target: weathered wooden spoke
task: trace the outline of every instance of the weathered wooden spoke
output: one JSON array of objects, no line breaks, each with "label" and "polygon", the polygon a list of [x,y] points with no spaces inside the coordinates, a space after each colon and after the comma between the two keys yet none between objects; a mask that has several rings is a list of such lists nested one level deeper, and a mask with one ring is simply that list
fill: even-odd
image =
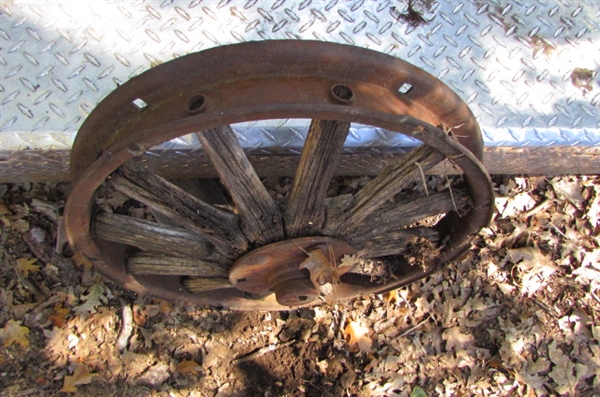
[{"label": "weathered wooden spoke", "polygon": [[110,182],[115,189],[132,198],[146,205],[153,210],[170,219],[173,223],[196,233],[214,245],[217,250],[228,256],[235,251],[242,251],[246,249],[247,243],[237,225],[238,219],[237,215],[225,211],[203,202],[172,183],[152,172],[128,164],[122,167],[111,176]]},{"label": "weathered wooden spoke", "polygon": [[257,244],[264,244],[284,238],[283,227],[279,209],[268,193],[243,151],[233,130],[228,126],[216,127],[197,134],[203,148],[219,175],[223,184],[228,190],[240,216],[242,230],[250,242]]},{"label": "weathered wooden spoke", "polygon": [[185,279],[183,283],[187,290],[193,293],[209,292],[222,289],[234,289],[228,278],[217,278],[195,277],[190,277],[192,278]]},{"label": "weathered wooden spoke", "polygon": [[335,206],[327,209],[327,218],[324,228],[325,234],[335,236],[346,236],[353,228],[395,195],[415,181],[419,181],[428,170],[444,159],[444,155],[428,145],[421,145],[400,161],[385,168],[380,175],[363,187],[355,196],[348,200],[339,200],[335,202]]},{"label": "weathered wooden spoke", "polygon": [[467,192],[461,189],[455,189],[454,191],[448,190],[426,196],[394,203],[387,203],[369,215],[362,221],[349,227],[344,236],[346,240],[357,246],[359,246],[373,238],[386,233],[392,229],[398,230],[418,222],[426,224],[425,226],[432,226],[437,223],[437,219],[431,219],[453,211],[463,215],[468,211],[470,204],[470,198]]},{"label": "weathered wooden spoke", "polygon": [[311,124],[289,198],[286,203],[285,220],[285,229],[288,238],[319,233],[324,221],[324,204],[327,191],[350,127],[350,123],[324,120],[313,120]]},{"label": "weathered wooden spoke", "polygon": [[408,250],[409,245],[417,245],[420,241],[427,244],[427,248],[434,250],[440,242],[440,234],[436,229],[425,227],[416,227],[418,228],[398,229],[389,229],[384,233],[374,237],[367,241],[358,252],[358,255],[363,258],[377,258],[405,254],[410,256],[416,254]]},{"label": "weathered wooden spoke", "polygon": [[194,259],[186,257],[174,256],[170,252],[166,254],[155,252],[139,252],[128,258],[128,270],[133,274],[167,275],[182,276],[197,276],[211,278],[227,278],[227,269],[217,263],[198,259]]},{"label": "weathered wooden spoke", "polygon": [[214,253],[214,247],[206,240],[199,235],[186,229],[163,225],[153,222],[122,215],[106,213],[101,213],[96,216],[93,226],[93,231],[96,236],[107,241],[134,246],[145,251],[169,252],[187,256],[191,258],[202,259],[208,257]]}]

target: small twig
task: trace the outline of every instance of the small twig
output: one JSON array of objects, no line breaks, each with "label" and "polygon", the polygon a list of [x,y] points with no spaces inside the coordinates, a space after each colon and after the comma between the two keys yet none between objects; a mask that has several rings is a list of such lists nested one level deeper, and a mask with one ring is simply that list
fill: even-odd
[{"label": "small twig", "polygon": [[465,280],[464,279],[457,268],[456,268],[452,262],[450,262],[449,265],[450,268],[455,271],[455,273],[461,280]]},{"label": "small twig", "polygon": [[339,319],[336,335],[337,333],[339,339],[344,339],[343,330],[344,324],[346,320],[346,312],[344,311],[340,311],[338,310],[339,315]]},{"label": "small twig", "polygon": [[58,215],[59,211],[56,206],[47,202],[33,198],[30,205],[35,211],[44,215],[48,218],[54,223],[58,223],[58,219],[59,219]]},{"label": "small twig", "polygon": [[308,380],[300,379],[301,382],[310,384],[313,387],[323,393],[325,393],[321,395],[327,395],[332,396],[334,395],[325,390],[317,386],[316,386],[314,382]]},{"label": "small twig", "polygon": [[64,223],[64,217],[59,217],[57,221],[57,231],[55,247],[54,252],[62,256],[64,248],[68,242],[68,238],[66,234],[66,231]]},{"label": "small twig", "polygon": [[545,200],[541,203],[533,208],[521,214],[522,218],[527,218],[538,212],[543,210],[552,204],[555,201],[552,199],[549,199]]},{"label": "small twig", "polygon": [[594,299],[596,299],[600,304],[600,298],[595,292],[595,287],[593,283],[591,286],[590,284],[590,293]]},{"label": "small twig", "polygon": [[16,395],[18,397],[24,397],[29,396],[35,394],[39,395],[40,391],[41,392],[40,388],[29,388],[31,389],[27,389],[19,391]]},{"label": "small twig", "polygon": [[406,331],[399,336],[399,337],[403,337],[407,335],[422,325],[426,322],[431,318],[431,315],[428,316],[428,317],[416,325]]},{"label": "small twig", "polygon": [[239,358],[235,360],[233,360],[232,364],[235,365],[249,361],[253,360],[266,354],[269,352],[277,350],[277,349],[291,345],[296,340],[292,340],[281,344],[272,344],[261,348],[253,352]]},{"label": "small twig", "polygon": [[552,317],[556,319],[558,319],[561,317],[561,313],[555,308],[543,302],[541,302],[535,299],[530,297],[530,301],[540,308]]},{"label": "small twig", "polygon": [[561,235],[566,239],[569,239],[558,227],[551,222],[548,223]]},{"label": "small twig", "polygon": [[448,176],[445,170],[444,169],[444,174],[447,182],[450,193],[451,198],[455,212],[460,215],[456,204],[452,189]]},{"label": "small twig", "polygon": [[415,163],[418,167],[420,171],[422,181],[425,192],[428,197],[429,195],[427,187],[425,175],[423,170],[422,167],[419,162],[415,162]]},{"label": "small twig", "polygon": [[310,256],[310,253],[308,252],[294,240],[291,240],[296,246],[308,256]]},{"label": "small twig", "polygon": [[116,343],[116,345],[119,351],[122,352],[127,348],[131,335],[133,331],[133,314],[131,306],[123,302],[122,313],[122,324],[120,333]]}]

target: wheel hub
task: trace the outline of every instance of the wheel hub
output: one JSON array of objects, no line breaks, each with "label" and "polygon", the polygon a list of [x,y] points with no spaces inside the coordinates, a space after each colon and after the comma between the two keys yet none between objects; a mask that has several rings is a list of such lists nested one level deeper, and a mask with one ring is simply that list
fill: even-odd
[{"label": "wheel hub", "polygon": [[236,261],[229,271],[229,278],[232,285],[242,291],[262,295],[274,292],[278,303],[284,306],[297,306],[314,302],[319,296],[318,286],[312,283],[310,270],[300,268],[302,263],[316,250],[320,251],[326,262],[315,264],[319,266],[331,266],[337,269],[344,256],[355,254],[355,250],[342,241],[325,237],[307,237],[293,239],[267,245],[253,251]]}]

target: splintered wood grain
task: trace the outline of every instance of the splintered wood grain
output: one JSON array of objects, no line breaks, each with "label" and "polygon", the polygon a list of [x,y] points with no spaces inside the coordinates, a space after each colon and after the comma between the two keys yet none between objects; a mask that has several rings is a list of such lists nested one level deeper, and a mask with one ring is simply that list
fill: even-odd
[{"label": "splintered wood grain", "polygon": [[148,252],[138,252],[129,258],[127,264],[129,272],[133,274],[173,275],[184,276],[216,277],[227,278],[227,270],[216,263],[201,260],[158,253]]},{"label": "splintered wood grain", "polygon": [[360,245],[370,239],[383,234],[392,229],[397,229],[406,227],[414,223],[445,214],[451,211],[456,211],[460,214],[465,214],[471,204],[470,197],[466,191],[457,189],[452,190],[454,191],[447,190],[429,195],[395,203],[387,203],[366,217],[362,222],[352,225],[347,230],[346,234],[348,240]]},{"label": "splintered wood grain", "polygon": [[93,230],[96,236],[104,240],[134,246],[145,251],[154,251],[174,253],[200,259],[208,257],[213,251],[213,246],[197,234],[186,229],[164,225],[160,225],[155,222],[139,219],[123,215],[104,213],[100,213],[95,218],[93,225]]},{"label": "splintered wood grain", "polygon": [[[211,205],[216,205],[220,208],[233,213],[233,212],[225,196],[221,190],[220,185],[216,179],[206,179],[189,178],[185,179],[169,179],[172,183],[199,199]],[[171,219],[154,210],[151,210],[152,214],[160,225],[177,226]]]},{"label": "splintered wood grain", "polygon": [[326,209],[326,220],[324,228],[325,235],[337,236],[343,238],[353,225],[360,223],[368,216],[379,208],[403,189],[407,188],[411,183],[422,180],[422,174],[444,159],[442,154],[428,145],[421,145],[399,161],[386,167],[379,176],[367,183],[351,200],[347,200],[334,202],[334,206]]},{"label": "splintered wood grain", "polygon": [[202,201],[167,180],[152,172],[130,165],[125,165],[111,176],[110,182],[115,189],[132,198],[146,205],[154,211],[167,217],[176,225],[185,228],[198,234],[206,240],[212,243],[218,251],[228,256],[237,251],[244,251],[247,247],[247,241],[238,226],[238,215],[220,209]]},{"label": "splintered wood grain", "polygon": [[207,292],[208,291],[227,288],[233,288],[228,278],[211,278],[195,277],[191,277],[184,280],[183,283],[187,290],[193,293]]},{"label": "splintered wood grain", "polygon": [[306,236],[320,232],[325,218],[324,211],[324,202],[328,187],[340,157],[342,149],[350,127],[351,123],[325,120],[313,120],[301,155],[300,161],[289,198],[286,204],[285,215],[285,228],[288,237]]},{"label": "splintered wood grain", "polygon": [[234,132],[230,126],[223,126],[204,131],[197,134],[205,152],[221,178],[221,182],[227,189],[237,210],[241,223],[241,228],[248,240],[253,243],[264,244],[283,239],[284,235],[282,217],[278,207],[271,197],[259,178],[243,151]]},{"label": "splintered wood grain", "polygon": [[376,258],[380,257],[404,254],[407,250],[409,245],[417,243],[421,239],[425,238],[434,246],[438,244],[440,240],[440,236],[438,231],[432,228],[422,227],[398,230],[392,229],[381,235],[375,237],[368,241],[361,250],[358,251],[358,255],[363,258]]}]

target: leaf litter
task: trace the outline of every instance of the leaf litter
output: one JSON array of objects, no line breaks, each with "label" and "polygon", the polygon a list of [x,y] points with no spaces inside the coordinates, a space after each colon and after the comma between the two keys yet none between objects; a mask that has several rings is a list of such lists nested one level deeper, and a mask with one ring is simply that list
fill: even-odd
[{"label": "leaf litter", "polygon": [[[502,396],[594,396],[600,391],[600,177],[555,177],[494,177],[498,208],[493,220],[476,238],[465,257],[443,271],[407,287],[386,294],[289,312],[249,313],[177,305],[132,294],[94,274],[82,257],[69,260],[69,253],[54,254],[65,196],[70,186],[62,184],[5,185],[0,202],[0,236],[3,248],[0,255],[0,386],[3,396],[68,394],[86,396],[191,396],[278,395],[403,396],[469,395]],[[318,260],[312,265],[316,283],[336,280],[325,260]],[[371,266],[357,258],[346,258],[344,266]],[[336,188],[354,189],[365,181],[359,178]],[[105,197],[108,206],[124,199]]]}]

